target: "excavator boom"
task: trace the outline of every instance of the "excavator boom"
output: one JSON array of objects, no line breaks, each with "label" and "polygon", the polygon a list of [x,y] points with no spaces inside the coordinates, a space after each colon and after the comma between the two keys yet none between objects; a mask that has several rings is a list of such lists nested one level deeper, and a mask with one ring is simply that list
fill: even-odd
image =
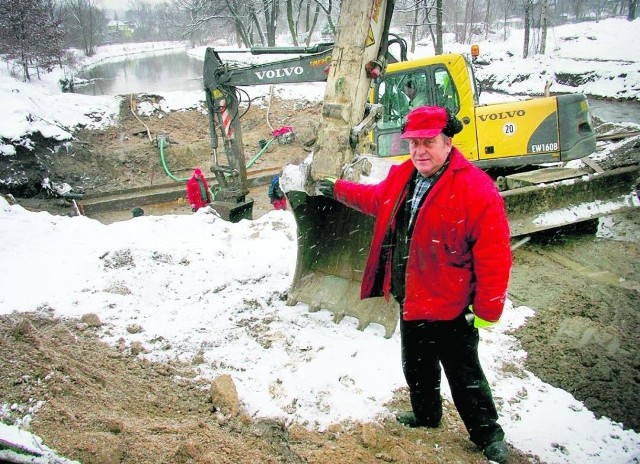
[{"label": "excavator boom", "polygon": [[372,80],[383,72],[386,64],[385,60],[388,44],[388,34],[395,0],[346,1],[342,3],[336,38],[332,55],[322,110],[321,120],[311,168],[311,180],[318,180],[327,176],[341,176],[344,165],[352,162],[354,149],[351,143],[351,130],[363,120],[366,104],[369,99]]}]

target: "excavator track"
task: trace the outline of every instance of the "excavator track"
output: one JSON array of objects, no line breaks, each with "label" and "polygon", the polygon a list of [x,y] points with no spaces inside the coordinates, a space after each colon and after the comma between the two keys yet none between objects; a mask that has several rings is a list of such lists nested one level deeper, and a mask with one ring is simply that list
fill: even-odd
[{"label": "excavator track", "polygon": [[509,221],[512,238],[524,235],[590,220],[615,212],[623,212],[640,206],[636,190],[640,176],[640,165],[633,165],[605,171],[601,173],[591,174],[578,171],[578,176],[559,181],[537,185],[531,185],[502,192]]}]

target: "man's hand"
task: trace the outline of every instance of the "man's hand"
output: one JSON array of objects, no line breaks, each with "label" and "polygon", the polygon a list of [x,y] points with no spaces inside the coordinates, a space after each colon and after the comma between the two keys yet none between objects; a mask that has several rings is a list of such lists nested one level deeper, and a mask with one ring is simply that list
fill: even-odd
[{"label": "man's hand", "polygon": [[474,312],[473,305],[469,305],[469,309],[472,313],[467,313],[467,319],[470,324],[472,319],[475,328],[489,328],[495,325],[499,321],[493,322],[487,321],[478,317]]},{"label": "man's hand", "polygon": [[477,328],[489,328],[495,325],[498,322],[491,322],[484,320],[480,318],[476,315],[474,318],[474,327]]},{"label": "man's hand", "polygon": [[323,195],[334,199],[334,191],[335,185],[337,178],[335,177],[325,177],[318,182],[318,188]]}]

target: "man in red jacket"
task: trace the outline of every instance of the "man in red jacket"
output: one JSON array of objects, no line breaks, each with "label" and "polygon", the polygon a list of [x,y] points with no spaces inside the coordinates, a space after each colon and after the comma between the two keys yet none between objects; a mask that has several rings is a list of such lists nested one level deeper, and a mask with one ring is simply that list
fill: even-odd
[{"label": "man in red jacket", "polygon": [[193,212],[195,212],[200,209],[211,203],[211,194],[205,177],[200,168],[196,168],[191,178],[187,182],[186,186],[187,198]]},{"label": "man in red jacket", "polygon": [[361,289],[361,298],[393,295],[401,307],[400,327],[403,371],[408,384],[413,412],[398,413],[398,421],[410,427],[438,427],[442,417],[442,405],[440,392],[441,364],[449,383],[454,402],[473,442],[482,449],[487,458],[500,463],[507,461],[508,450],[489,386],[478,357],[479,328],[497,322],[501,316],[505,302],[512,260],[509,228],[502,199],[489,176],[471,163],[452,144],[451,138],[462,130],[462,123],[441,106],[421,106],[409,112],[402,137],[409,140],[411,159],[391,169],[387,177],[377,185],[366,185],[327,178],[319,182],[321,192],[365,214],[377,217]]}]

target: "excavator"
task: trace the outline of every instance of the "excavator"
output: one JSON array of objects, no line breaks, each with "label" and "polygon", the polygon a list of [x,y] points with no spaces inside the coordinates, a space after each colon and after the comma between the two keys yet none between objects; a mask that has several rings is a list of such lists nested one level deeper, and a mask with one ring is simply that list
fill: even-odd
[{"label": "excavator", "polygon": [[[395,333],[399,315],[397,304],[379,298],[360,301],[359,290],[375,220],[318,193],[317,181],[328,175],[360,182],[375,182],[382,179],[391,165],[407,158],[408,146],[400,137],[405,116],[412,106],[407,88],[422,92],[421,104],[445,106],[463,122],[464,128],[453,141],[465,156],[492,175],[504,198],[513,238],[640,207],[636,191],[640,170],[638,163],[603,170],[588,157],[596,150],[596,138],[586,96],[579,94],[539,97],[521,101],[481,105],[472,59],[462,54],[446,54],[407,61],[406,42],[389,32],[394,0],[367,0],[342,3],[335,41],[308,47],[251,48],[251,53],[296,54],[292,58],[254,65],[226,64],[213,47],[206,50],[203,77],[209,120],[213,166],[219,190],[211,206],[230,222],[251,217],[253,200],[249,198],[242,140],[240,86],[327,81],[314,153],[301,164],[284,166],[280,184],[286,194],[298,227],[298,254],[293,283],[288,295],[288,304],[306,303],[311,311],[330,310],[338,323],[346,316],[356,317],[360,331],[372,323],[383,325],[386,338]],[[570,168],[565,165],[570,160],[583,160],[584,168]],[[399,48],[399,57],[390,52],[392,47]],[[221,140],[224,153],[218,152]]]}]

